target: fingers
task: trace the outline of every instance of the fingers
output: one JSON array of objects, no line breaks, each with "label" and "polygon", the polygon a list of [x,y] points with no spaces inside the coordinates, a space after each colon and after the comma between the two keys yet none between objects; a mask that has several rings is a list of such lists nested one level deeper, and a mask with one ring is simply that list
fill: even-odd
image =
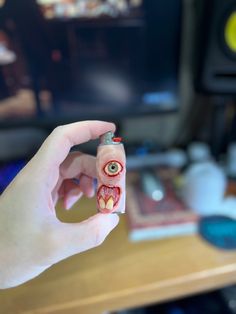
[{"label": "fingers", "polygon": [[63,196],[63,202],[64,208],[68,210],[69,209],[82,197],[83,193],[80,187],[75,183],[71,180],[65,180],[63,183],[64,195]]},{"label": "fingers", "polygon": [[82,252],[97,246],[101,244],[109,234],[117,225],[119,221],[118,215],[114,214],[103,214],[99,213],[85,221],[81,223],[69,224],[65,224],[60,223],[57,228],[56,232],[56,236],[60,244],[59,248],[58,257],[58,261],[68,257],[75,254]]},{"label": "fingers", "polygon": [[86,196],[90,198],[94,196],[95,192],[94,184],[93,180],[94,179],[85,175],[82,175],[80,179],[80,186],[81,190],[84,194]]},{"label": "fingers", "polygon": [[109,131],[114,131],[116,126],[112,123],[100,121],[83,121],[69,124],[62,126],[57,127],[49,136],[45,141],[34,158],[34,162],[37,163],[40,168],[41,175],[46,175],[50,178],[49,174],[54,174],[54,175],[51,179],[55,185],[55,174],[58,176],[58,170],[60,165],[64,161],[68,154],[71,148],[76,145],[89,141],[89,140],[98,138],[101,135]]},{"label": "fingers", "polygon": [[75,183],[75,182],[69,179],[64,181],[62,186],[61,189],[63,189],[63,194],[62,192],[60,193],[62,198],[63,198],[63,204],[65,209],[69,209],[84,195],[90,198],[94,196],[95,192],[94,184],[93,182],[93,178],[91,178],[85,175],[82,175],[78,181],[80,183]]},{"label": "fingers", "polygon": [[[83,154],[79,152],[70,153],[63,163],[61,164],[60,169],[60,176],[63,181],[63,187],[64,207],[69,210],[75,203],[75,202],[79,200],[83,194],[88,197],[93,197],[95,192],[94,188],[93,179],[96,175],[96,159],[94,156]],[[78,182],[74,182],[67,179],[71,179],[73,178],[78,178]]]},{"label": "fingers", "polygon": [[100,121],[85,121],[79,122],[57,127],[46,140],[42,146],[40,153],[47,152],[45,160],[48,164],[55,165],[59,166],[64,160],[67,156],[71,148],[76,145],[89,141],[89,140],[98,138],[101,135],[111,130],[114,132],[115,128],[114,124],[106,122]]},{"label": "fingers", "polygon": [[[59,198],[63,198],[65,202],[64,203],[64,207],[67,209],[71,208],[75,202],[79,200],[82,196],[80,192],[84,193],[88,197],[94,197],[94,190],[93,179],[96,175],[96,159],[94,156],[83,154],[80,152],[74,152],[69,154],[60,167],[59,179],[52,193],[53,201],[55,205],[58,199]],[[70,180],[75,178],[79,179],[77,183]],[[76,195],[79,197],[76,200]]]},{"label": "fingers", "polygon": [[85,175],[81,175],[80,178],[75,181],[71,179],[68,179],[64,180],[60,188],[59,189],[59,197],[63,199],[63,204],[65,209],[69,209],[84,195],[90,198],[94,196],[95,192],[95,190],[94,179]]},{"label": "fingers", "polygon": [[61,165],[60,168],[60,174],[63,179],[66,179],[78,177],[81,173],[86,175],[90,177],[96,177],[96,158],[93,156],[85,154],[83,154],[79,152],[73,152],[68,155],[68,156]]}]

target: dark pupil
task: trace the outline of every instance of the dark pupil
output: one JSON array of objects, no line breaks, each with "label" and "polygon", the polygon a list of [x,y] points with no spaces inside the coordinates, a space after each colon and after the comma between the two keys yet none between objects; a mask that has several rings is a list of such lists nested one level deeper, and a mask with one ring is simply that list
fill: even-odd
[{"label": "dark pupil", "polygon": [[117,170],[117,165],[113,163],[111,164],[110,164],[109,168],[111,172],[116,172]]}]

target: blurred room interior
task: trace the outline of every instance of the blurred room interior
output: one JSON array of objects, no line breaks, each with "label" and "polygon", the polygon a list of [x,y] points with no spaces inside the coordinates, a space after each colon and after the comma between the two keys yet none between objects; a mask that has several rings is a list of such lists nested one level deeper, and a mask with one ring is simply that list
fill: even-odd
[{"label": "blurred room interior", "polygon": [[[20,170],[36,152],[44,140],[56,126],[73,122],[93,119],[112,121],[117,124],[117,134],[123,138],[127,156],[127,208],[119,226],[102,247],[74,257],[60,263],[32,281],[20,287],[0,292],[0,301],[3,306],[3,313],[165,313],[236,313],[236,226],[236,103],[236,0],[99,0],[0,0],[0,187],[1,193]],[[84,199],[67,212],[59,205],[57,214],[59,219],[66,222],[79,221],[97,211],[95,201]],[[72,149],[96,155],[97,141],[92,141]]]}]

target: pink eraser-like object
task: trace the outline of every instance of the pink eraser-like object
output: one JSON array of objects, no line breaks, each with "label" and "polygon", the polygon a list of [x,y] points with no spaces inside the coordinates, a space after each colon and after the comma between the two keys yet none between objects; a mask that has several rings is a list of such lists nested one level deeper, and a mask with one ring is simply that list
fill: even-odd
[{"label": "pink eraser-like object", "polygon": [[96,163],[98,184],[97,187],[97,206],[99,211],[103,213],[125,213],[126,184],[125,186],[126,174],[126,159],[124,147],[121,141],[123,139],[114,136],[113,132],[108,132],[101,136],[100,140],[100,144],[97,150],[97,158]]}]

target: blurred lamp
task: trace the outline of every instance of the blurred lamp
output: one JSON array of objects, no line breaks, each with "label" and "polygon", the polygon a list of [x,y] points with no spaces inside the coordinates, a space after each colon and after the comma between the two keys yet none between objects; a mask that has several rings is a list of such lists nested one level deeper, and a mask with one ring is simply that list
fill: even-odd
[{"label": "blurred lamp", "polygon": [[5,0],[0,0],[0,7],[4,6],[5,2]]}]

